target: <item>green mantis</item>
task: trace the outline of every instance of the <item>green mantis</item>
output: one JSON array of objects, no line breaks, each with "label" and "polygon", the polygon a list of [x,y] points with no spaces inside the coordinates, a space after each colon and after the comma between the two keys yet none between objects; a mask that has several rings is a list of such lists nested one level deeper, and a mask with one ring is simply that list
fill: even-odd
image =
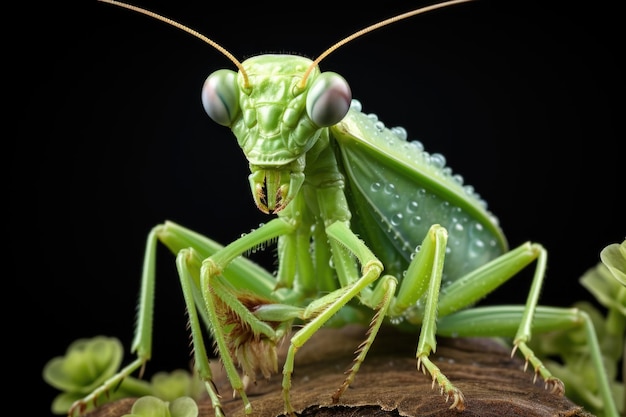
[{"label": "green mantis", "polygon": [[[139,357],[73,409],[102,395],[151,358],[151,314],[153,299],[155,248],[159,240],[174,252],[190,318],[196,366],[205,381],[217,415],[221,413],[218,393],[213,391],[202,326],[210,327],[234,390],[251,411],[237,364],[249,378],[276,371],[275,346],[283,339],[291,345],[283,374],[285,412],[293,412],[289,394],[295,353],[322,325],[373,319],[370,333],[350,375],[334,395],[336,402],[355,377],[380,326],[389,322],[416,332],[418,362],[451,399],[452,408],[464,409],[463,393],[428,358],[436,348],[436,335],[488,334],[514,337],[516,347],[555,392],[563,389],[527,346],[533,327],[562,327],[561,318],[570,318],[577,326],[587,323],[585,315],[537,307],[547,254],[540,244],[528,243],[510,250],[496,221],[483,202],[448,169],[440,155],[427,155],[417,144],[406,141],[401,130],[390,130],[362,113],[356,103],[350,107],[349,88],[337,74],[321,73],[314,61],[292,56],[259,56],[238,64],[239,74],[229,71],[217,72],[207,80],[208,91],[204,96],[205,109],[214,120],[231,128],[250,163],[250,191],[259,210],[277,215],[272,220],[224,247],[171,221],[155,227],[148,237],[139,319],[133,349]],[[525,267],[535,264],[535,272],[526,305],[465,310]],[[278,243],[278,270],[275,276],[240,256],[277,239]],[[505,315],[511,319],[496,329],[494,316]],[[593,344],[593,331],[589,329],[590,349],[598,354]],[[292,324],[301,324],[301,329],[292,334]]]}]

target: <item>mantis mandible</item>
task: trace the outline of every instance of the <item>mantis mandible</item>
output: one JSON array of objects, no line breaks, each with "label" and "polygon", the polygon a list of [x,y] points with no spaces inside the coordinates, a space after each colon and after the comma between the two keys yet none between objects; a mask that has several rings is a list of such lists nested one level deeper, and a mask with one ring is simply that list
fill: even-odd
[{"label": "mantis mandible", "polygon": [[[245,380],[277,372],[276,347],[283,339],[290,345],[282,372],[285,413],[294,414],[290,394],[295,354],[321,327],[331,322],[336,326],[359,318],[371,328],[345,381],[332,396],[337,403],[356,375],[381,325],[395,325],[417,333],[416,361],[451,402],[451,408],[465,409],[464,395],[428,357],[436,350],[436,336],[506,336],[514,339],[514,346],[553,392],[560,394],[565,389],[528,347],[533,328],[562,328],[564,320],[588,329],[589,346],[601,376],[604,372],[593,328],[585,314],[537,305],[548,256],[541,244],[528,242],[510,250],[495,216],[487,210],[486,203],[447,166],[442,155],[426,153],[418,142],[408,141],[403,128],[389,129],[373,117],[362,113],[359,102],[351,100],[351,89],[341,75],[321,71],[318,65],[326,56],[353,39],[392,22],[469,0],[456,0],[425,7],[369,27],[335,44],[314,60],[292,55],[260,55],[241,62],[209,38],[149,11],[110,0],[103,1],[155,17],[206,41],[234,63],[238,71],[220,70],[208,76],[202,96],[205,110],[214,121],[231,129],[250,164],[249,188],[254,202],[261,212],[276,215],[271,220],[225,246],[170,221],[155,227],[148,236],[137,327],[132,349],[137,358],[70,410],[71,415],[104,394],[151,359],[153,300],[156,246],[159,241],[176,254],[176,263],[188,312],[196,370],[205,383],[217,417],[222,415],[220,398],[212,384],[203,326],[211,331],[233,390],[240,396],[248,413],[253,410],[245,390]],[[468,308],[532,263],[536,266],[525,305]],[[275,276],[242,256],[273,240],[278,242],[278,269]],[[604,389],[605,398],[611,415],[609,388]]]}]

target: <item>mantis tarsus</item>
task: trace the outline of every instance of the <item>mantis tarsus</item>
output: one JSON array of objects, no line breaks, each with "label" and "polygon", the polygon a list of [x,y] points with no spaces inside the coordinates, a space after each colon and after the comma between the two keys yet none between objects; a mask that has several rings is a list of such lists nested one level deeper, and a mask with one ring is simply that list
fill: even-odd
[{"label": "mantis tarsus", "polygon": [[[294,307],[293,311],[288,311],[291,309],[287,308],[283,311],[282,310],[277,313],[273,312],[272,310],[264,312],[257,313],[257,317],[261,318],[261,320],[268,320],[273,321],[279,316],[273,316],[278,313],[281,319],[287,319],[290,317],[289,314],[295,314],[297,318],[297,316],[301,314],[309,314],[306,312],[302,313],[304,312],[300,309],[306,305],[312,305],[310,304],[303,304],[297,301],[293,301],[293,305],[289,304],[292,302],[290,299],[289,302],[285,302],[285,306],[289,307]],[[460,398],[460,394],[452,388],[450,388],[445,380],[441,380],[440,383],[448,389],[451,394],[455,399],[456,401],[454,405],[461,409],[462,396]],[[354,280],[347,278],[345,282],[342,283],[342,287],[349,288],[353,285]],[[261,288],[257,288],[256,291],[258,294],[262,294],[263,296],[267,296],[270,294],[265,294],[265,289]],[[337,237],[341,242],[349,246],[352,244],[343,237]],[[174,251],[177,252],[187,246],[182,246],[178,247],[170,241],[170,242],[174,247]],[[331,303],[327,304],[318,301],[320,308],[326,308]],[[340,253],[340,249],[336,248],[332,250],[335,251],[335,256],[344,256],[342,255],[337,255]],[[222,300],[226,300],[227,296],[227,292],[223,292],[221,296]],[[303,317],[305,321],[309,320],[309,319],[317,314],[317,311],[316,314],[309,316]],[[337,236],[341,235],[343,236],[344,231],[337,230]],[[331,283],[328,288],[324,288],[326,290],[334,289]],[[289,283],[283,283],[283,287],[284,286],[288,288],[290,286]],[[427,355],[422,358],[423,362],[428,360]],[[236,381],[237,377],[235,375],[231,375],[232,379]],[[182,231],[179,237],[186,234],[188,232]],[[209,319],[213,324],[218,323],[213,319]],[[206,307],[199,307],[201,314],[203,308],[211,309]],[[189,267],[181,266],[182,270],[188,269]],[[256,244],[256,243],[247,246],[248,249]],[[287,411],[290,411],[288,401],[287,404]],[[191,245],[191,247],[197,248],[198,250],[199,246]],[[351,248],[356,252],[358,251],[356,247]],[[393,280],[389,280],[388,283],[392,285]],[[240,394],[244,394],[243,390],[239,390]],[[245,252],[247,243],[244,247],[243,253]],[[358,288],[361,290],[365,291],[365,288]],[[332,299],[330,297],[325,300],[328,301]],[[348,261],[348,256],[343,259]],[[224,301],[229,305],[230,301]],[[376,305],[372,305],[369,307],[376,307]],[[266,203],[261,203],[260,206],[262,206]],[[313,331],[313,326],[309,329]],[[267,227],[263,230],[269,230]],[[434,235],[438,233],[433,231]],[[177,235],[178,231],[173,234]],[[324,310],[329,312],[332,310]],[[286,387],[286,391],[288,394],[288,390]],[[219,406],[215,408],[219,410]],[[536,254],[531,256],[536,257]],[[403,309],[400,307],[399,311]],[[389,289],[390,293],[393,292]],[[284,299],[288,301],[288,298]],[[312,310],[316,310],[314,307]],[[383,265],[386,267],[388,265]],[[338,296],[340,294],[335,294]],[[201,305],[203,303],[198,303]],[[306,336],[304,332],[303,335]],[[415,302],[416,300],[411,301]],[[354,242],[355,244],[358,242]],[[231,304],[231,306],[235,304]],[[164,239],[167,240],[167,238]],[[287,401],[287,395],[286,398]]]}]

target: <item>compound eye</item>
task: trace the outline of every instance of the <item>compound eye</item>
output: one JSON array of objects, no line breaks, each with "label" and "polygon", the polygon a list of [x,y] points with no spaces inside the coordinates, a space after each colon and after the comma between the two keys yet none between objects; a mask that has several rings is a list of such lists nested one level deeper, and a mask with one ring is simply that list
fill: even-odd
[{"label": "compound eye", "polygon": [[224,126],[230,126],[239,110],[237,78],[237,73],[231,70],[223,69],[214,72],[208,76],[203,85],[201,96],[203,106],[209,117],[217,123]]},{"label": "compound eye", "polygon": [[335,124],[342,120],[350,108],[351,97],[351,91],[349,86],[345,79],[337,73],[331,72],[324,72],[317,77],[313,82],[307,95],[306,104],[307,113],[312,121],[317,125],[321,127],[327,127]]}]

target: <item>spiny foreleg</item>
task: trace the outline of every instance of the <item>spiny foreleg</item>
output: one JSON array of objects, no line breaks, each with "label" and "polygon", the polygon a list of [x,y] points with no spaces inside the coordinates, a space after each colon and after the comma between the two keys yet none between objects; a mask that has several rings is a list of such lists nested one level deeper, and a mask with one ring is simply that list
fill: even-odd
[{"label": "spiny foreleg", "polygon": [[404,319],[408,316],[414,314],[420,317],[418,321],[421,325],[421,329],[416,353],[417,363],[417,369],[425,373],[428,372],[432,378],[433,389],[437,383],[447,402],[452,397],[452,407],[460,411],[465,408],[463,393],[455,387],[434,363],[429,359],[429,355],[436,350],[436,325],[439,315],[438,306],[448,235],[447,229],[437,224],[431,226],[427,234],[406,271],[397,295],[393,301],[390,310],[390,316]]},{"label": "spiny foreleg", "polygon": [[[283,380],[282,384],[285,409],[285,414],[296,415],[290,399],[291,379],[294,368],[295,355],[298,349],[307,341],[344,306],[349,302],[359,296],[369,285],[380,277],[383,269],[383,265],[357,236],[352,232],[347,224],[342,222],[336,222],[327,228],[327,234],[330,239],[336,269],[340,279],[349,284],[311,302],[305,309],[302,318],[306,323],[291,339],[283,369]],[[353,280],[355,263],[355,256],[362,266],[360,278]],[[360,353],[364,357],[366,350]]]},{"label": "spiny foreleg", "polygon": [[381,300],[377,307],[376,312],[371,321],[366,335],[366,339],[360,344],[355,353],[357,354],[350,370],[346,372],[347,376],[342,384],[332,396],[333,403],[337,403],[347,388],[354,380],[358,371],[375,339],[384,320],[396,290],[397,285],[397,281],[394,276],[387,275],[382,277],[379,286],[376,288],[383,291]]}]

